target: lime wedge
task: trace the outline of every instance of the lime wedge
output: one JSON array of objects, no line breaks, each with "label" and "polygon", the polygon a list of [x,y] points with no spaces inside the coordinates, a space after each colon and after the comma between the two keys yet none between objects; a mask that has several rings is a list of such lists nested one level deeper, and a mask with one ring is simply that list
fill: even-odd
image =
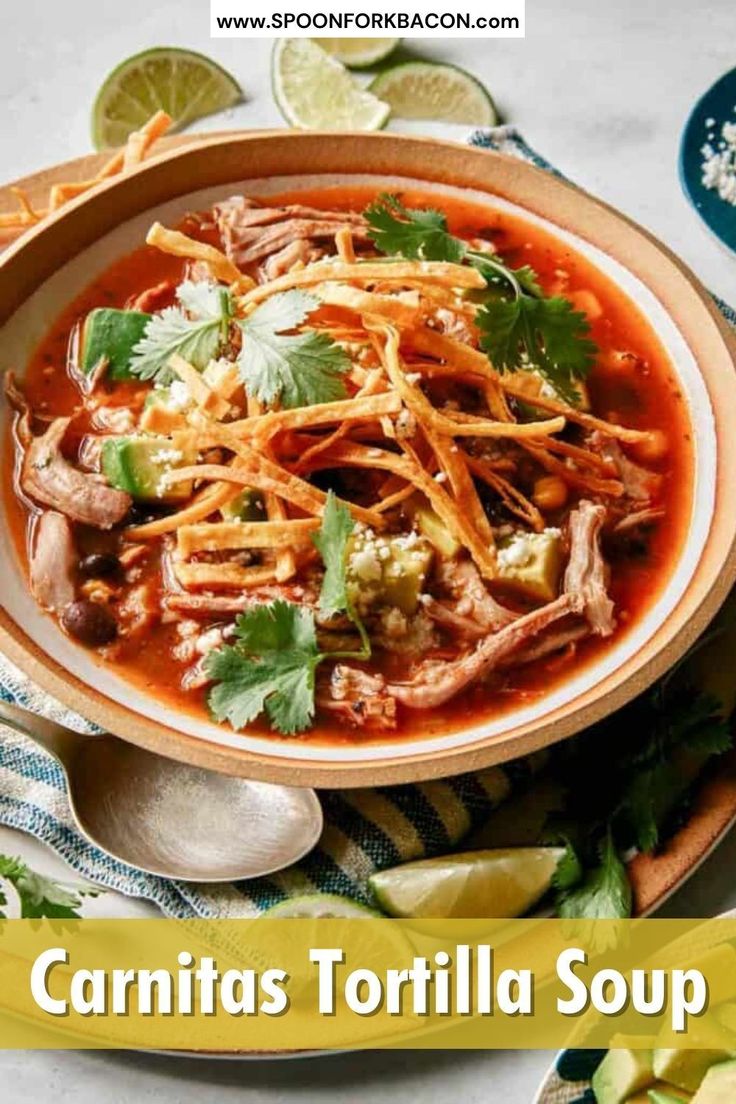
[{"label": "lime wedge", "polygon": [[272,81],[275,100],[283,116],[292,126],[305,129],[344,130],[379,130],[386,122],[390,113],[389,107],[370,92],[363,89],[356,83],[342,64],[309,39],[287,39],[276,40],[272,57]]},{"label": "lime wedge", "polygon": [[400,42],[400,38],[315,38],[311,40],[316,43],[331,56],[348,67],[354,69],[369,68],[384,60],[393,52]]},{"label": "lime wedge", "polygon": [[492,98],[480,82],[463,70],[454,66],[424,62],[407,62],[389,68],[377,76],[369,86],[370,91],[387,103],[395,116],[406,119],[429,119],[437,121],[482,126],[497,125],[498,117]]},{"label": "lime wedge", "polygon": [[174,129],[179,129],[198,119],[233,106],[242,99],[242,91],[233,77],[213,61],[201,54],[178,48],[161,47],[148,50],[126,59],[108,75],[96,97],[92,114],[92,139],[96,148],[101,149],[123,144],[131,132],[137,129],[159,110],[164,110],[173,118]]},{"label": "lime wedge", "polygon": [[270,919],[299,918],[328,919],[363,919],[380,917],[379,913],[347,898],[336,894],[317,893],[293,897],[271,907],[263,915]]},{"label": "lime wedge", "polygon": [[401,918],[491,918],[506,919],[524,915],[550,888],[553,875],[565,849],[546,847],[530,847],[469,852],[413,862],[374,874],[368,882],[380,907],[391,916]]}]

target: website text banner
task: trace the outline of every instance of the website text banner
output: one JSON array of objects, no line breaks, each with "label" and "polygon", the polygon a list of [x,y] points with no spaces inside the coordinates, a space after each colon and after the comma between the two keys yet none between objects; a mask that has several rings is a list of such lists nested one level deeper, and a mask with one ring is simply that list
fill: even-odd
[{"label": "website text banner", "polygon": [[449,38],[454,37],[523,38],[525,34],[525,0],[437,0],[433,3],[425,0],[325,0],[312,4],[296,0],[210,0],[210,33],[213,38],[252,38],[284,35],[294,37],[389,37],[400,36]]},{"label": "website text banner", "polygon": [[0,1048],[136,1048],[234,1052],[362,1048],[556,1048],[564,1046],[703,1049],[736,1052],[736,921],[431,921],[267,919],[235,921],[5,921],[0,928]]}]

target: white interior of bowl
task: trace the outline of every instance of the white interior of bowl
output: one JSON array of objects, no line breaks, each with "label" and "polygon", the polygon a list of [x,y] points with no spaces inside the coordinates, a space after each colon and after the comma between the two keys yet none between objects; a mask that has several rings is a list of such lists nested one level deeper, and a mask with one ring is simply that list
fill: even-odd
[{"label": "white interior of bowl", "polygon": [[[198,191],[156,207],[116,228],[50,278],[7,323],[3,337],[0,368],[16,366],[21,372],[31,352],[68,301],[119,256],[141,244],[153,218],[172,225],[189,210],[206,208],[224,195],[241,192],[258,195],[340,184],[368,184],[384,191],[412,187],[458,195],[493,210],[508,210],[548,229],[599,267],[626,293],[648,319],[676,368],[689,409],[696,449],[692,518],[682,555],[662,595],[634,629],[596,661],[541,700],[492,720],[427,739],[417,738],[338,747],[278,740],[238,733],[163,705],[97,662],[92,654],[70,643],[51,618],[41,613],[30,594],[6,524],[0,526],[0,562],[3,572],[2,601],[8,612],[36,643],[65,668],[112,699],[145,716],[214,743],[248,749],[276,757],[352,762],[417,755],[434,750],[456,748],[499,734],[519,724],[541,720],[547,713],[590,689],[634,655],[673,611],[692,577],[708,535],[715,501],[716,453],[715,426],[708,393],[694,357],[673,320],[655,295],[630,271],[589,243],[506,201],[477,192],[402,178],[347,175],[343,176],[285,177],[234,182],[230,185]],[[2,420],[8,419],[7,406],[2,406]],[[3,464],[10,464],[13,459],[5,454]]]}]

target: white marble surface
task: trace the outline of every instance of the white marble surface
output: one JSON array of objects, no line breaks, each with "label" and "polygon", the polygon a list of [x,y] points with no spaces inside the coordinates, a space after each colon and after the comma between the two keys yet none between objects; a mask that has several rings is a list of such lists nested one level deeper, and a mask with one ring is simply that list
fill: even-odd
[{"label": "white marble surface", "polygon": [[[710,83],[735,63],[736,15],[732,0],[621,0],[616,4],[597,4],[587,0],[527,0],[527,39],[413,42],[424,55],[460,64],[476,73],[491,89],[506,120],[517,122],[529,140],[578,182],[650,228],[690,264],[703,281],[725,298],[736,302],[736,260],[722,252],[701,227],[679,190],[675,166],[679,134],[690,107]],[[239,78],[249,99],[227,117],[209,121],[209,127],[282,125],[269,93],[269,42],[262,40],[208,41],[208,0],[127,0],[123,5],[96,0],[21,0],[4,6],[0,42],[0,179],[11,178],[89,150],[88,115],[97,86],[110,68],[128,54],[153,45],[180,44],[210,52]],[[502,1099],[508,1104],[528,1104],[551,1056],[543,1053],[393,1053],[278,1063],[220,1063],[120,1054],[0,1052],[3,1101],[50,1099],[88,1104],[103,1098],[111,1104],[154,1101],[164,1104],[221,1104],[238,1099],[254,1104],[324,1104],[332,1101],[373,1104],[396,1096],[438,1104],[452,1097],[471,1104]],[[666,908],[667,915],[706,916],[736,905],[736,836],[731,836]],[[0,830],[0,849],[21,850],[38,865],[52,869],[57,862],[38,845]]]}]

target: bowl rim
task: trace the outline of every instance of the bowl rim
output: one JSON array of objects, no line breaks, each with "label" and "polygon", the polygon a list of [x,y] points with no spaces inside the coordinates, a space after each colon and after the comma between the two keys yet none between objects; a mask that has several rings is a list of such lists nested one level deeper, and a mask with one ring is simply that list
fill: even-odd
[{"label": "bowl rim", "polygon": [[163,155],[73,201],[9,247],[0,259],[0,323],[13,314],[31,292],[69,259],[120,223],[156,205],[208,186],[224,186],[244,178],[249,161],[258,165],[256,176],[299,174],[305,164],[313,172],[396,175],[470,188],[509,200],[584,240],[618,260],[654,293],[682,335],[700,367],[713,407],[717,436],[716,503],[703,553],[683,596],[637,653],[590,689],[527,725],[513,726],[499,736],[426,753],[343,762],[320,759],[308,760],[269,756],[265,740],[263,752],[218,745],[180,732],[174,725],[164,725],[113,701],[48,657],[4,609],[0,607],[0,649],[42,688],[102,727],[160,753],[217,770],[272,782],[342,787],[424,780],[474,770],[520,756],[566,737],[619,707],[653,682],[695,640],[725,598],[736,575],[736,519],[729,519],[726,500],[729,473],[736,470],[736,440],[730,441],[726,426],[736,411],[736,390],[732,387],[736,358],[736,339],[703,287],[684,264],[651,234],[600,200],[524,161],[501,153],[425,138],[309,132],[259,131],[242,134],[209,135]]}]

